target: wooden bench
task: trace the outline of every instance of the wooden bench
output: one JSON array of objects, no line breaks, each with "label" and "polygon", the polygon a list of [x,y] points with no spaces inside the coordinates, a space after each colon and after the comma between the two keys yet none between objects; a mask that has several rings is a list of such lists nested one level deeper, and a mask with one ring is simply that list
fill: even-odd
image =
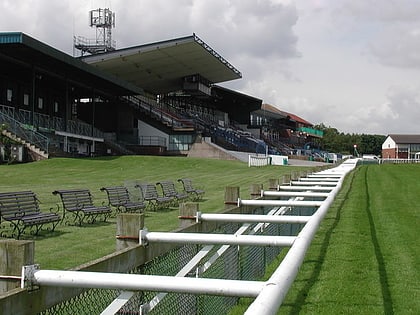
[{"label": "wooden bench", "polygon": [[152,210],[157,210],[162,208],[166,208],[170,206],[173,202],[175,198],[171,197],[160,196],[155,185],[150,183],[143,183],[141,184],[137,184],[136,187],[140,189],[144,200],[148,202],[147,207],[148,208]]},{"label": "wooden bench", "polygon": [[112,212],[111,207],[109,206],[94,206],[92,198],[90,191],[87,189],[74,189],[72,190],[57,190],[51,193],[61,196],[60,197],[64,214],[63,217],[63,221],[67,212],[73,216],[73,223],[81,226],[83,222],[94,223],[98,217],[102,217],[104,222],[105,222]]},{"label": "wooden bench", "polygon": [[182,183],[184,190],[187,193],[191,196],[192,200],[198,200],[202,199],[203,195],[205,194],[205,190],[199,189],[193,187],[191,179],[186,178],[182,178],[177,180]]},{"label": "wooden bench", "polygon": [[175,201],[176,205],[177,204],[188,199],[189,199],[189,194],[185,192],[178,192],[175,187],[174,183],[171,181],[163,181],[156,183],[161,187],[163,195],[163,196],[171,198]]},{"label": "wooden bench", "polygon": [[112,186],[110,187],[104,187],[100,188],[101,191],[105,191],[107,193],[108,201],[108,205],[114,207],[117,212],[134,212],[138,211],[141,212],[145,207],[145,203],[141,201],[135,202],[131,201],[130,195],[126,187],[122,186]]},{"label": "wooden bench", "polygon": [[26,229],[30,227],[32,234],[37,235],[44,225],[48,225],[47,230],[53,231],[57,225],[61,220],[61,216],[54,212],[41,212],[39,206],[40,202],[33,191],[20,191],[18,192],[14,192],[0,193],[0,224],[2,221],[10,223],[13,228],[12,232],[12,236],[19,239]]}]

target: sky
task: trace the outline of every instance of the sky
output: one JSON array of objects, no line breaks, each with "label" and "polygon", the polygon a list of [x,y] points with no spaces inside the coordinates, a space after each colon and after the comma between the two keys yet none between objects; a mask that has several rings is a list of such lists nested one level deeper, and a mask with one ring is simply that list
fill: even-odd
[{"label": "sky", "polygon": [[255,97],[284,111],[295,114],[314,124],[323,124],[345,133],[371,134],[420,133],[420,0],[175,0],[1,0],[0,32],[17,31],[22,32],[73,56],[73,35],[95,38],[95,29],[89,27],[89,10],[108,7],[116,14],[116,25],[112,33],[118,49],[196,34],[242,73],[242,79],[220,84],[225,87]]}]

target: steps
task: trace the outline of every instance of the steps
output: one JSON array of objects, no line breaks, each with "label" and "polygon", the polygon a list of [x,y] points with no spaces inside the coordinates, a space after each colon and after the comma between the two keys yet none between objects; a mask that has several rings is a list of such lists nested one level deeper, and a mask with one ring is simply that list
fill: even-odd
[{"label": "steps", "polygon": [[23,139],[22,139],[11,132],[7,130],[3,130],[2,133],[5,136],[17,142],[22,144],[32,153],[31,156],[32,156],[34,160],[40,160],[47,159],[49,158],[49,154],[42,150],[38,148],[34,145],[27,141]]}]

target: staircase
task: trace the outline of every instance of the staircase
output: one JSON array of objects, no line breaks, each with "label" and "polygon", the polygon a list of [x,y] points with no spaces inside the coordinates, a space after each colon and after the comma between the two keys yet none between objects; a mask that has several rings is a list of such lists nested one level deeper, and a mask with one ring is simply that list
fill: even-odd
[{"label": "staircase", "polygon": [[32,126],[29,126],[21,123],[10,116],[0,111],[0,122],[2,125],[2,134],[7,137],[15,141],[24,145],[29,151],[33,153],[32,155],[35,160],[48,159],[49,154],[48,153],[49,139],[44,135],[34,130]]},{"label": "staircase", "polygon": [[48,159],[49,155],[48,153],[32,144],[29,142],[19,137],[15,134],[7,130],[2,130],[2,134],[7,137],[15,141],[24,145],[32,154],[31,154],[34,158],[34,160],[39,160]]}]

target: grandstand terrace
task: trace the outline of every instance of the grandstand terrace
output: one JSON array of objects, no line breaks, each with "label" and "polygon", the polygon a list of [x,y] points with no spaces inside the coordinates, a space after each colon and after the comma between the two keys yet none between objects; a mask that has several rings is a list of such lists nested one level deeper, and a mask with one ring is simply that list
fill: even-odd
[{"label": "grandstand terrace", "polygon": [[[271,153],[281,152],[284,147],[292,144],[296,147],[304,143],[299,141],[300,134],[310,138],[311,124],[292,114],[282,112],[278,113],[267,105],[262,105],[261,99],[222,87],[220,83],[242,78],[242,73],[196,35],[188,36],[76,58],[62,52],[23,33],[0,33],[0,120],[4,125],[4,134],[18,141],[38,139],[35,144],[42,152],[36,158],[54,156],[76,156],[142,154],[165,155],[186,155],[194,143],[203,136],[211,138],[213,142],[230,150],[253,152],[264,151],[268,142]],[[275,137],[279,143],[271,141]]]},{"label": "grandstand terrace", "polygon": [[261,133],[260,138],[270,145],[277,148],[281,153],[288,155],[292,154],[297,150],[304,151],[315,146],[313,144],[318,138],[322,138],[323,134],[322,131],[316,130],[313,125],[313,124],[294,114],[281,110],[274,106],[269,104],[262,104],[261,108],[254,110],[250,116],[250,124],[251,128],[261,128]]}]

